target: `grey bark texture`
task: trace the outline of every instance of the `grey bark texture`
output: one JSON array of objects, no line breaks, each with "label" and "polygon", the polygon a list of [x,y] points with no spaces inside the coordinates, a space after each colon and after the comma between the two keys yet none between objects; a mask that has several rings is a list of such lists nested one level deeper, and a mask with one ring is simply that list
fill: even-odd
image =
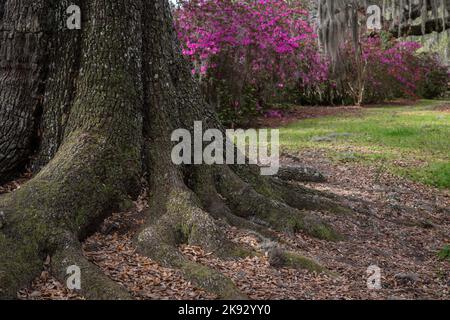
[{"label": "grey bark texture", "polygon": [[[67,266],[74,264],[82,267],[83,295],[93,299],[129,299],[129,293],[104,275],[81,254],[80,242],[93,232],[107,215],[128,206],[141,193],[143,176],[150,193],[146,224],[134,239],[138,250],[162,264],[179,268],[188,279],[223,298],[244,298],[242,294],[228,278],[216,271],[188,260],[177,250],[180,244],[199,245],[219,256],[234,258],[256,253],[226,240],[224,225],[230,224],[251,229],[264,237],[276,238],[276,234],[266,227],[285,232],[303,232],[332,242],[343,238],[315,214],[304,210],[349,213],[332,195],[318,192],[274,178],[262,178],[256,168],[249,166],[175,166],[171,160],[171,131],[180,128],[193,130],[194,121],[203,121],[204,127],[224,130],[210,106],[204,102],[197,84],[191,76],[189,63],[183,58],[173,25],[169,2],[165,0],[110,0],[75,1],[82,9],[82,30],[66,30],[66,9],[70,1],[0,0],[2,17],[2,36],[0,44],[0,180],[7,180],[26,163],[31,163],[36,175],[18,190],[0,197],[0,298],[14,298],[18,289],[29,284],[40,271],[45,258],[50,255],[53,273],[63,281]],[[289,180],[295,179],[298,175],[289,175]],[[287,261],[306,261],[291,258]]]}]

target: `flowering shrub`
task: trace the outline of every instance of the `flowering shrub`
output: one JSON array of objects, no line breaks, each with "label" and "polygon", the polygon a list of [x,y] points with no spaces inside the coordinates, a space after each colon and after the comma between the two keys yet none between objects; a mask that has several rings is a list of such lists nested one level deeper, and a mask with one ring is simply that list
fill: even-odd
[{"label": "flowering shrub", "polygon": [[[356,63],[356,75],[356,83],[352,87],[350,84],[348,89],[353,95],[355,104],[378,102],[392,98],[403,96],[413,98],[417,98],[417,83],[422,80],[423,71],[417,58],[416,52],[421,46],[415,42],[404,42],[395,40],[387,42],[383,42],[381,37],[378,36],[366,37],[363,42],[362,40],[360,61]],[[362,77],[359,81],[358,76]]]},{"label": "flowering shrub", "polygon": [[308,21],[308,13],[303,7],[301,0],[288,1],[278,0],[181,0],[174,11],[176,29],[182,44],[183,54],[193,62],[192,74],[199,78],[204,94],[226,122],[231,123],[241,122],[253,115],[279,117],[281,113],[273,112],[271,105],[285,102],[307,104],[349,104],[378,103],[389,99],[401,97],[434,97],[442,93],[448,81],[448,71],[437,59],[425,54],[418,55],[419,44],[415,42],[404,42],[394,39],[384,32],[377,34],[361,34],[357,50],[350,40],[342,45],[341,52],[343,63],[333,70],[318,46],[315,31]]},{"label": "flowering shrub", "polygon": [[417,50],[422,47],[416,42],[405,42],[390,38],[383,34],[373,34],[361,37],[357,55],[355,47],[350,42],[343,45],[341,49],[343,63],[335,72],[331,72],[327,80],[319,84],[309,85],[300,88],[299,97],[300,102],[310,104],[349,104],[378,103],[390,99],[404,97],[416,99],[422,97],[432,98],[438,96],[437,91],[445,90],[448,80],[447,69],[433,54],[418,54]]},{"label": "flowering shrub", "polygon": [[237,0],[182,0],[175,12],[176,27],[183,46],[183,53],[191,59],[194,64],[193,74],[198,76],[209,102],[216,106],[223,115],[234,120],[246,115],[262,112],[270,101],[276,100],[287,88],[298,87],[299,81],[309,84],[325,81],[328,73],[328,69],[317,49],[317,39],[313,29],[308,22],[308,12],[303,9],[300,1],[260,0],[253,1]]},{"label": "flowering shrub", "polygon": [[435,98],[439,97],[444,96],[449,88],[450,78],[450,70],[447,66],[443,65],[440,57],[436,54],[429,54],[423,53],[418,56],[419,62],[424,73],[422,78],[418,85],[418,93],[421,97],[429,99]]}]

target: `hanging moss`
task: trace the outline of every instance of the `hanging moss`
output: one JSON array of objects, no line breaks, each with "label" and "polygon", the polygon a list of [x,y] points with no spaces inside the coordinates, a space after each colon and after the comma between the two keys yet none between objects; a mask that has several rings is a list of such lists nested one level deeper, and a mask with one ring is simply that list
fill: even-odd
[{"label": "hanging moss", "polygon": [[[352,38],[354,46],[357,47],[362,24],[358,16],[360,12],[364,12],[369,4],[369,1],[345,0],[318,0],[319,22],[318,32],[320,42],[326,54],[330,56],[336,68],[340,65],[339,46],[348,38]],[[419,24],[423,35],[432,31],[442,31],[447,29],[448,25],[450,2],[449,0],[380,0],[378,1],[370,1],[370,4],[376,4],[381,7],[385,23],[390,22],[391,26],[390,28],[391,32],[398,31],[397,37],[409,33],[413,25]]]}]

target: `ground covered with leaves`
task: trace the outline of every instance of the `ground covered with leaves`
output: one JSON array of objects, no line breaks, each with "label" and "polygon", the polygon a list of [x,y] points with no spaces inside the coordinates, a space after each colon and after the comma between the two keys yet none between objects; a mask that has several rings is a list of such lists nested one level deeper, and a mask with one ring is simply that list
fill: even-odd
[{"label": "ground covered with leaves", "polygon": [[[231,240],[254,248],[259,254],[252,257],[236,260],[222,260],[198,247],[182,246],[178,249],[189,259],[214,268],[224,273],[251,299],[450,299],[450,194],[447,188],[437,188],[410,180],[383,166],[378,162],[356,161],[350,156],[365,151],[366,145],[341,135],[311,145],[286,146],[282,158],[283,164],[315,168],[325,175],[327,182],[304,184],[311,188],[330,192],[342,198],[346,205],[355,211],[351,214],[340,215],[323,212],[317,213],[344,235],[344,239],[336,242],[322,241],[303,234],[278,234],[283,247],[315,260],[327,270],[320,273],[310,271],[272,267],[267,252],[269,245],[250,231],[230,227],[226,233]],[[213,299],[218,298],[184,279],[179,271],[164,267],[136,252],[132,239],[143,223],[148,196],[144,194],[136,201],[133,209],[127,212],[115,213],[102,224],[98,231],[83,243],[84,254],[109,277],[126,288],[135,299]],[[18,292],[19,299],[84,299],[80,295],[67,289],[51,276],[50,262],[48,258],[44,263],[42,275],[29,287]],[[411,110],[417,117],[423,115],[432,120],[435,128],[447,128],[445,122],[448,105],[435,105],[431,107],[417,107]],[[374,265],[381,268],[381,290],[370,290],[367,286],[367,268]],[[306,119],[336,115],[336,109],[323,108],[318,110],[305,109],[297,114],[297,118]],[[361,120],[367,112],[378,117],[378,112],[345,107],[344,113],[351,123],[361,126]],[[404,106],[400,109],[384,108],[382,118],[392,116],[396,125],[398,117],[406,116]],[[420,165],[420,158],[416,164],[410,159],[399,156],[392,160],[398,167]],[[19,180],[0,188],[0,193],[11,192],[27,179],[26,175]],[[319,134],[331,136],[330,131],[337,128],[327,128],[315,129],[308,142]],[[295,124],[286,130],[310,128],[314,123]],[[330,148],[346,153],[348,157],[337,157],[335,153],[330,153]],[[435,154],[442,156],[440,146],[449,142],[441,141]],[[331,118],[322,122],[329,124],[338,120]],[[291,119],[284,119],[279,124],[291,123]],[[422,122],[421,127],[426,131],[430,127]],[[347,122],[344,130],[350,130]],[[436,115],[433,110],[442,113]]]},{"label": "ground covered with leaves", "polygon": [[[253,233],[231,227],[227,233],[231,240],[250,245],[262,255],[233,261],[224,261],[197,247],[183,246],[178,249],[191,259],[221,271],[230,277],[240,289],[252,299],[450,299],[450,261],[439,258],[438,254],[450,241],[450,227],[449,196],[448,192],[417,184],[385,172],[380,174],[376,169],[361,165],[336,163],[326,158],[320,150],[307,150],[297,154],[284,154],[284,162],[294,165],[300,164],[314,166],[323,172],[328,178],[327,183],[309,184],[311,188],[330,191],[345,198],[349,206],[356,210],[353,215],[336,215],[319,213],[346,237],[343,241],[335,242],[321,241],[300,233],[295,235],[280,234],[285,247],[314,259],[330,271],[319,274],[305,270],[278,269],[270,266],[264,246]],[[136,299],[214,299],[215,297],[185,280],[178,271],[163,267],[136,252],[131,239],[144,220],[143,212],[146,206],[146,198],[141,197],[132,211],[115,214],[104,222],[99,231],[85,241],[84,246],[85,255],[113,280],[125,286]],[[36,279],[32,287],[18,292],[20,299],[80,299],[84,298],[65,289],[63,285],[51,277],[51,270],[44,270],[40,278]],[[381,268],[382,290],[368,290],[367,285],[367,268],[373,264]]]}]

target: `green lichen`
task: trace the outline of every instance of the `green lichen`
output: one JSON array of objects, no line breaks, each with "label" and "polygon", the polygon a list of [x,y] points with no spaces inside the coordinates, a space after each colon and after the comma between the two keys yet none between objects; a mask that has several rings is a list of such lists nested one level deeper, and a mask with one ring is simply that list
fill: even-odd
[{"label": "green lichen", "polygon": [[337,232],[331,227],[316,217],[311,216],[311,214],[305,213],[304,214],[294,215],[286,219],[286,225],[291,232],[295,233],[300,232],[304,232],[313,237],[323,240],[332,241],[336,241],[343,240],[343,236]]},{"label": "green lichen", "polygon": [[6,299],[17,296],[16,295],[17,290],[31,282],[35,276],[37,276],[41,270],[42,265],[42,261],[38,255],[38,248],[37,244],[33,242],[19,241],[7,238],[6,236],[0,233],[0,299]]},{"label": "green lichen", "polygon": [[250,248],[247,248],[240,245],[232,245],[229,251],[228,255],[233,258],[242,258],[253,257],[258,255],[258,253]]},{"label": "green lichen", "polygon": [[344,239],[342,235],[339,234],[330,227],[324,224],[320,224],[313,226],[310,232],[313,236],[319,239],[330,241],[339,241]]},{"label": "green lichen", "polygon": [[239,291],[233,282],[222,274],[208,267],[199,264],[194,262],[187,261],[183,263],[181,269],[185,277],[208,291],[217,295],[220,299],[231,300],[237,300],[248,299],[245,295]]},{"label": "green lichen", "polygon": [[338,215],[353,215],[354,213],[354,211],[349,208],[342,206],[341,206],[337,204],[333,203],[328,206],[325,207],[325,210]]},{"label": "green lichen", "polygon": [[327,269],[311,259],[305,257],[292,252],[285,252],[284,254],[285,262],[285,266],[289,268],[298,269],[303,269],[308,271],[313,272],[319,273],[326,272]]}]

